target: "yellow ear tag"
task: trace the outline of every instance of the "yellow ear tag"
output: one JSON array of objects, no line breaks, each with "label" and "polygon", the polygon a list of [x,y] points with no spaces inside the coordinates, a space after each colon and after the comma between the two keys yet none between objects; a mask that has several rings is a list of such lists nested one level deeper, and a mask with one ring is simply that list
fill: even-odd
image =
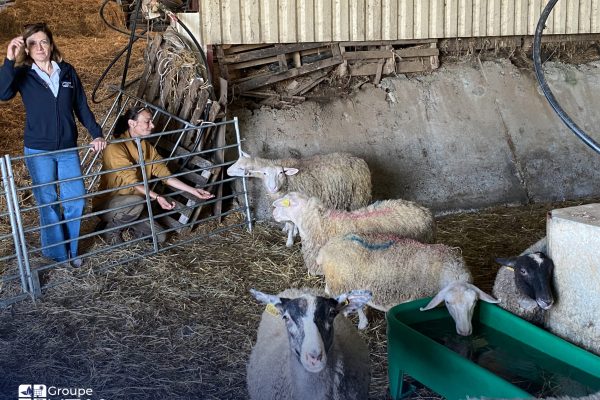
[{"label": "yellow ear tag", "polygon": [[278,309],[272,304],[271,305],[270,303],[266,305],[265,311],[270,314],[274,316],[278,316],[280,314]]},{"label": "yellow ear tag", "polygon": [[346,306],[349,304],[349,300],[347,299],[345,299],[342,305],[345,307]]},{"label": "yellow ear tag", "polygon": [[283,199],[282,198],[281,205],[283,207],[290,207],[290,200],[287,198]]},{"label": "yellow ear tag", "polygon": [[510,266],[505,266],[509,271],[513,271],[514,273],[514,268]]}]

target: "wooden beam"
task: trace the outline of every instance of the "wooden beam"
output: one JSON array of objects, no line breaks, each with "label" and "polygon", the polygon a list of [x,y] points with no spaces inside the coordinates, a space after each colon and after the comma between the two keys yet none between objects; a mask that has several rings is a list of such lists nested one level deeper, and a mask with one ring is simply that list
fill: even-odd
[{"label": "wooden beam", "polygon": [[393,52],[401,57],[420,57],[439,56],[439,49],[435,48],[407,48],[405,49],[395,49]]},{"label": "wooden beam", "polygon": [[271,44],[244,44],[242,45],[224,45],[216,46],[223,48],[223,52],[227,55],[259,49],[272,46]]},{"label": "wooden beam", "polygon": [[373,82],[374,85],[378,85],[381,79],[384,65],[385,64],[385,60],[384,59],[380,59],[377,65],[377,70],[376,75]]},{"label": "wooden beam", "polygon": [[321,47],[327,45],[323,43],[297,43],[299,44],[278,45],[268,48],[251,51],[233,55],[226,55],[221,62],[228,64],[249,61],[290,53]]},{"label": "wooden beam", "polygon": [[308,82],[305,83],[288,92],[289,96],[294,96],[298,94],[303,94],[314,87],[324,79],[330,71],[332,69],[323,69],[310,74]]},{"label": "wooden beam", "polygon": [[298,68],[294,68],[284,72],[274,74],[269,76],[261,77],[249,80],[237,85],[237,89],[241,92],[251,90],[287,79],[306,74],[325,68],[341,64],[344,60],[340,57],[332,57],[327,59],[321,60],[310,64],[306,64]]},{"label": "wooden beam", "polygon": [[372,59],[390,58],[394,56],[391,50],[379,50],[377,51],[349,51],[351,52],[346,51],[342,57],[346,60]]},{"label": "wooden beam", "polygon": [[419,44],[434,43],[438,41],[438,39],[411,39],[409,40],[405,40],[371,41],[365,41],[353,42],[347,41],[339,42],[339,45],[346,47],[351,46],[358,47],[365,46],[369,46],[376,45],[374,46],[397,45],[404,45]]},{"label": "wooden beam", "polygon": [[424,64],[420,61],[400,61],[396,63],[396,73],[408,73],[421,72],[431,70],[430,65]]}]

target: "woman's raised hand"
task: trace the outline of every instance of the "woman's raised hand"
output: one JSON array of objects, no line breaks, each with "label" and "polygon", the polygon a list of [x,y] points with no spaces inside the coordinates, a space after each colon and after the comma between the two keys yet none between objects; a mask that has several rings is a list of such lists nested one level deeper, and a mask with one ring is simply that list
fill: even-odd
[{"label": "woman's raised hand", "polygon": [[9,43],[9,44],[7,48],[7,55],[6,55],[9,60],[13,61],[19,53],[24,47],[25,43],[22,36],[20,36],[13,38]]}]

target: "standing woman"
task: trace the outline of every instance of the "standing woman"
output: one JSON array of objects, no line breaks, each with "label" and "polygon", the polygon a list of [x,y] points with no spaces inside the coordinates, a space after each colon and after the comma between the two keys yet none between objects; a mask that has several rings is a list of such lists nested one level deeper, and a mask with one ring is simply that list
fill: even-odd
[{"label": "standing woman", "polygon": [[[99,151],[107,147],[101,129],[90,109],[80,80],[74,68],[64,61],[53,39],[53,35],[45,23],[25,25],[22,36],[15,37],[9,43],[5,60],[0,72],[0,100],[10,100],[19,92],[25,107],[26,115],[24,138],[24,152],[26,156],[77,147],[77,132],[75,115],[94,139],[90,143],[94,151]],[[67,200],[85,195],[85,188],[82,178],[59,183],[62,208],[57,204],[44,206],[59,200],[56,184],[46,184],[59,180],[81,177],[79,152],[75,150],[26,158],[26,164],[34,185],[43,185],[32,189],[39,207],[41,226],[56,224],[41,229],[42,255],[59,262],[69,259],[74,267],[81,266],[81,259],[77,258],[80,222],[86,199]]]}]

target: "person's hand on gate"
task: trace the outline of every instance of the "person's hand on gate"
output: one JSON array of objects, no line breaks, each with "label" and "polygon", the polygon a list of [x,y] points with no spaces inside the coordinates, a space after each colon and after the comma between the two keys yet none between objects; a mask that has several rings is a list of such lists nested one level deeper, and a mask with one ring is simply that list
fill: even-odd
[{"label": "person's hand on gate", "polygon": [[100,138],[95,138],[90,144],[92,147],[94,152],[98,152],[105,149],[107,145],[106,140],[102,137],[98,137]]}]

